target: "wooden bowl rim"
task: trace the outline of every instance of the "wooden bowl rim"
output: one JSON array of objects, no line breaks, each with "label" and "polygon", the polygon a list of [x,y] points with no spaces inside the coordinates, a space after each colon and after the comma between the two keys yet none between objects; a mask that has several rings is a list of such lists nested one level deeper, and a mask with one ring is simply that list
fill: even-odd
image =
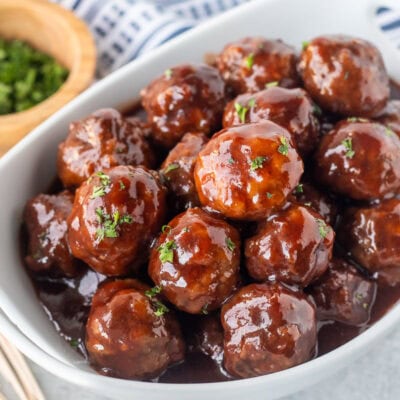
[{"label": "wooden bowl rim", "polygon": [[[23,120],[25,126],[27,121],[33,116],[37,119],[38,114],[42,114],[44,119],[51,115],[71,100],[78,94],[88,87],[93,80],[96,64],[96,49],[93,37],[86,24],[69,10],[65,9],[59,5],[45,0],[2,0],[0,3],[0,9],[14,9],[17,11],[23,10],[26,5],[32,7],[32,3],[35,2],[35,7],[41,7],[43,13],[52,14],[64,20],[70,29],[70,34],[74,34],[80,49],[78,53],[79,58],[74,60],[67,79],[57,91],[49,97],[36,105],[26,110],[0,116],[0,124],[17,124]],[[85,63],[79,62],[85,59]]]}]

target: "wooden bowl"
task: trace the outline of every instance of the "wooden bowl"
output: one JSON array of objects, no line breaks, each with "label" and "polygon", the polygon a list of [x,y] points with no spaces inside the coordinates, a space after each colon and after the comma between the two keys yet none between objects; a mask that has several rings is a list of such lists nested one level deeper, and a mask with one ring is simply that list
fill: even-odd
[{"label": "wooden bowl", "polygon": [[26,111],[0,116],[0,156],[4,153],[35,127],[89,86],[93,79],[96,61],[96,53],[93,39],[86,25],[71,12],[45,0],[0,0],[0,38],[10,39],[19,39],[28,43],[35,48],[54,57],[58,62],[69,70],[69,75],[67,79],[57,92],[47,99]]}]

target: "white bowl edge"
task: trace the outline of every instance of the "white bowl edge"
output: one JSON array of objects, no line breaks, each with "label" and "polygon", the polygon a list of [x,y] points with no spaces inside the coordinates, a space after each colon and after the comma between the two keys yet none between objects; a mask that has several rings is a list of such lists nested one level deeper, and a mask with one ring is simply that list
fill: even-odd
[{"label": "white bowl edge", "polygon": [[[197,384],[158,384],[120,380],[101,376],[90,370],[58,337],[38,304],[30,303],[23,298],[32,299],[33,291],[23,269],[15,270],[20,266],[18,250],[15,245],[18,234],[17,224],[25,201],[39,190],[43,190],[55,174],[55,148],[64,135],[68,122],[86,115],[95,109],[109,105],[115,107],[135,97],[139,89],[164,70],[174,64],[187,61],[199,61],[204,52],[218,50],[227,42],[246,35],[257,34],[272,37],[280,37],[299,47],[302,41],[323,33],[348,33],[365,37],[379,44],[390,72],[396,79],[400,79],[399,54],[393,50],[371,22],[371,1],[361,0],[354,2],[343,0],[323,3],[318,0],[305,0],[300,3],[295,0],[258,0],[237,8],[182,36],[128,65],[97,84],[74,100],[32,132],[0,160],[0,181],[8,190],[2,190],[2,206],[0,210],[0,220],[3,226],[0,235],[0,250],[2,265],[0,272],[0,306],[17,328],[0,314],[0,330],[33,360],[51,372],[70,381],[118,398],[128,398],[134,395],[146,394],[148,400],[172,399],[174,395],[183,399],[203,400],[205,396],[217,396],[221,399],[242,399],[244,388],[248,397],[271,399],[293,392],[315,382],[361,354],[400,321],[400,304],[396,306],[377,323],[361,335],[332,352],[297,367],[271,375],[225,383]],[[302,24],[301,15],[312,15],[314,23],[299,27],[293,24],[296,18]],[[351,11],[360,13],[356,19],[351,18]],[[22,160],[28,165],[25,169],[20,166]],[[131,89],[128,83],[136,79],[141,82],[132,82]],[[43,333],[36,326],[43,326]],[[201,45],[193,46],[200,41]]]}]

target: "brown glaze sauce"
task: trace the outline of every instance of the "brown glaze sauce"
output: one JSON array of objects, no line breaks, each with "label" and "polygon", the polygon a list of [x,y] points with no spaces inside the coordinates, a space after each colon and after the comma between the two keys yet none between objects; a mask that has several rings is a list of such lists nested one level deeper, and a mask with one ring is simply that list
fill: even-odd
[{"label": "brown glaze sauce", "polygon": [[[58,333],[74,348],[86,358],[87,356],[84,344],[85,338],[85,326],[89,311],[92,297],[98,286],[106,277],[89,269],[79,277],[73,278],[53,278],[34,274],[27,269],[37,293],[39,300],[45,311]],[[198,340],[198,326],[192,316],[179,313],[180,318],[188,346],[185,361],[168,369],[157,381],[165,383],[195,383],[228,381],[234,379],[222,368],[222,356],[221,349],[216,345],[211,355],[207,355],[200,351]],[[383,316],[400,298],[400,285],[392,287],[379,283],[376,298],[368,324],[360,327],[350,326],[332,321],[324,321],[319,324],[318,343],[318,356],[325,354],[337,348],[366,330]],[[133,115],[143,119],[144,113],[137,105],[131,108],[124,114]],[[400,85],[392,83],[392,98],[400,100]],[[21,253],[26,254],[27,241],[25,235],[21,234]],[[52,192],[60,191],[60,185],[52,188]]]}]

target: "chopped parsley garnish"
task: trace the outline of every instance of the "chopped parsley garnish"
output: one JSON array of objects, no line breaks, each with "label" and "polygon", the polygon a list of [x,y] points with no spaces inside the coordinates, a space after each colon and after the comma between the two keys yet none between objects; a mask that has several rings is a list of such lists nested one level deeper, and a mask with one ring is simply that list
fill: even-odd
[{"label": "chopped parsley garnish", "polygon": [[101,225],[96,231],[96,238],[99,242],[106,238],[114,238],[119,237],[119,226],[123,224],[131,224],[133,221],[133,217],[129,215],[123,215],[121,216],[118,210],[114,212],[111,216],[105,212],[102,208],[98,207],[95,211],[99,222]]},{"label": "chopped parsley garnish", "polygon": [[169,233],[172,228],[171,226],[167,225],[163,225],[161,229],[162,233],[166,233],[165,232]]},{"label": "chopped parsley garnish", "polygon": [[280,143],[281,143],[278,148],[278,152],[282,154],[283,155],[287,156],[288,154],[289,148],[289,144],[287,138],[283,136],[281,136],[280,139]]},{"label": "chopped parsley garnish", "polygon": [[226,244],[228,248],[230,251],[234,251],[234,250],[236,246],[234,242],[228,237],[227,239],[226,237]]},{"label": "chopped parsley garnish", "polygon": [[159,253],[159,258],[162,263],[169,262],[173,262],[173,257],[174,255],[173,250],[177,248],[176,247],[175,241],[171,240],[167,242],[162,244],[158,249]]},{"label": "chopped parsley garnish", "polygon": [[309,46],[310,42],[308,41],[303,41],[302,44],[302,49],[304,50]]},{"label": "chopped parsley garnish", "polygon": [[172,75],[172,70],[170,69],[166,69],[168,70],[165,70],[164,74],[167,79],[170,79]]},{"label": "chopped parsley garnish", "polygon": [[100,171],[96,173],[95,172],[95,176],[99,177],[100,181],[100,185],[93,188],[93,193],[92,191],[91,199],[95,199],[95,198],[104,196],[106,193],[111,183],[111,180],[109,176],[105,174],[101,171]]},{"label": "chopped parsley garnish", "polygon": [[133,217],[129,215],[124,215],[120,217],[119,223],[121,224],[125,223],[130,224],[133,222]]},{"label": "chopped parsley garnish", "polygon": [[329,228],[324,220],[320,219],[316,219],[318,225],[319,233],[321,237],[321,238],[325,239],[328,234],[330,229]]},{"label": "chopped parsley garnish", "polygon": [[345,156],[350,159],[354,157],[355,153],[355,152],[353,149],[352,138],[345,138],[341,143],[344,147],[346,150]]},{"label": "chopped parsley garnish", "polygon": [[385,133],[386,135],[391,137],[395,136],[395,131],[394,133],[393,129],[388,126],[386,126],[385,129]]},{"label": "chopped parsley garnish", "polygon": [[71,347],[76,349],[77,347],[78,349],[79,344],[79,340],[77,339],[71,339],[69,342],[69,343]]},{"label": "chopped parsley garnish", "polygon": [[318,105],[314,103],[313,108],[313,113],[317,116],[321,116],[322,114],[322,110]]},{"label": "chopped parsley garnish", "polygon": [[356,299],[360,301],[362,301],[364,297],[362,294],[363,293],[357,292],[355,294]]},{"label": "chopped parsley garnish", "polygon": [[170,311],[169,310],[168,307],[163,304],[162,302],[158,301],[153,301],[153,305],[154,305],[156,309],[155,308],[154,314],[158,317],[159,317],[161,316]]},{"label": "chopped parsley garnish", "polygon": [[106,214],[105,214],[103,209],[101,207],[97,207],[95,210],[95,212],[97,216],[99,222],[102,223],[104,218]]},{"label": "chopped parsley garnish", "polygon": [[169,164],[166,168],[165,167],[164,174],[166,174],[172,171],[180,168],[179,164],[175,163],[173,163]]},{"label": "chopped parsley garnish", "polygon": [[269,192],[267,192],[266,195],[268,199],[270,199],[274,196]]},{"label": "chopped parsley garnish", "polygon": [[123,181],[121,180],[119,181],[120,189],[121,190],[125,190],[126,188],[126,187]]},{"label": "chopped parsley garnish", "polygon": [[273,81],[268,83],[264,86],[267,88],[273,87],[277,87],[279,85],[279,81]]},{"label": "chopped parsley garnish", "polygon": [[95,199],[95,198],[104,196],[106,193],[106,188],[102,186],[94,186],[92,194],[91,199]]},{"label": "chopped parsley garnish", "polygon": [[232,158],[231,157],[228,161],[229,164],[234,164],[234,159]]},{"label": "chopped parsley garnish", "polygon": [[248,69],[252,69],[254,62],[254,55],[255,54],[251,53],[246,57],[246,65]]},{"label": "chopped parsley garnish", "polygon": [[156,295],[161,293],[161,289],[162,290],[160,286],[154,286],[154,287],[150,289],[145,291],[145,295],[150,298],[152,298],[156,296]]},{"label": "chopped parsley garnish", "polygon": [[167,307],[161,302],[155,298],[157,295],[161,293],[162,289],[160,286],[154,286],[154,287],[150,289],[145,291],[145,294],[151,301],[152,306],[155,308],[154,313],[157,317],[159,317],[170,311],[169,310],[168,307]]},{"label": "chopped parsley garnish", "polygon": [[262,168],[263,163],[267,160],[267,157],[263,156],[259,156],[252,160],[251,163],[251,169],[252,171],[256,170],[260,168]]},{"label": "chopped parsley garnish", "polygon": [[368,122],[368,119],[356,117],[350,117],[346,119],[348,120],[346,121],[354,123],[357,122]]},{"label": "chopped parsley garnish", "polygon": [[239,118],[242,123],[245,123],[246,115],[248,108],[241,105],[240,103],[236,102],[234,105],[236,111]]},{"label": "chopped parsley garnish", "polygon": [[47,245],[48,235],[48,230],[41,232],[38,236],[40,244],[41,247],[45,247]]},{"label": "chopped parsley garnish", "polygon": [[303,184],[298,184],[295,189],[295,194],[298,194],[303,193]]},{"label": "chopped parsley garnish", "polygon": [[0,115],[5,115],[26,110],[45,100],[59,89],[67,78],[68,74],[68,70],[63,67],[52,57],[39,51],[22,41],[18,40],[9,40],[0,39]]},{"label": "chopped parsley garnish", "polygon": [[183,232],[189,232],[189,227],[185,227],[183,230]]},{"label": "chopped parsley garnish", "polygon": [[110,185],[111,181],[110,177],[103,172],[101,171],[99,171],[94,174],[99,177],[101,182],[101,184],[105,186]]},{"label": "chopped parsley garnish", "polygon": [[202,307],[201,312],[203,315],[207,315],[209,314],[208,309],[208,304],[206,304]]},{"label": "chopped parsley garnish", "polygon": [[255,106],[255,100],[256,99],[252,98],[248,101],[248,106],[251,108]]}]

